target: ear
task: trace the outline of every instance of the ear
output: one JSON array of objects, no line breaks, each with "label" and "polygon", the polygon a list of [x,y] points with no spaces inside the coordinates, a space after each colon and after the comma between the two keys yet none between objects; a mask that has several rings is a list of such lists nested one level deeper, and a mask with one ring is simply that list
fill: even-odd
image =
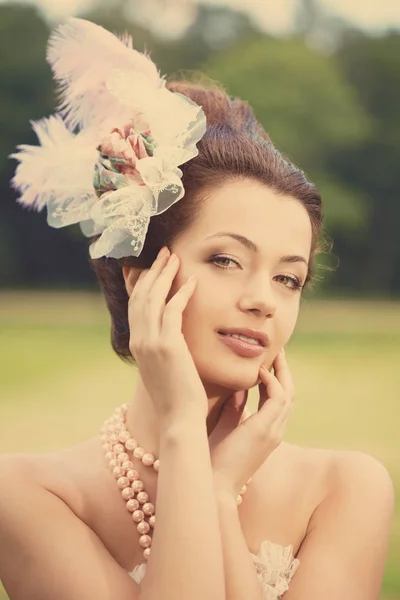
[{"label": "ear", "polygon": [[135,267],[123,265],[122,269],[122,273],[124,278],[125,283],[125,287],[129,298],[130,298],[131,294],[142,270]]}]

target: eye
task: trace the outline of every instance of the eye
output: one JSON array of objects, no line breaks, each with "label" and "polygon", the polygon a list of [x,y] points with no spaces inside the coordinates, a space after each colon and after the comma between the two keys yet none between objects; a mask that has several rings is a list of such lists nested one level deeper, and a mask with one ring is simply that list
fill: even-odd
[{"label": "eye", "polygon": [[[304,287],[296,276],[288,275],[277,275],[276,279],[281,281],[285,287],[294,291],[301,291]],[[221,263],[224,261],[236,264],[237,266],[241,266],[239,262],[233,259],[228,256],[222,255],[215,255],[211,257],[210,262],[225,270],[231,270],[230,266],[225,266]]]},{"label": "eye", "polygon": [[229,270],[229,267],[221,265],[220,262],[216,262],[219,261],[226,261],[235,263],[238,267],[239,266],[241,265],[235,260],[227,256],[221,255],[216,255],[212,257],[211,256],[210,262],[216,264],[221,268],[225,270]]},{"label": "eye", "polygon": [[300,291],[303,287],[300,282],[300,281],[297,277],[288,275],[280,275],[276,277],[279,279],[284,280],[288,283],[284,283],[285,286],[294,291]]}]

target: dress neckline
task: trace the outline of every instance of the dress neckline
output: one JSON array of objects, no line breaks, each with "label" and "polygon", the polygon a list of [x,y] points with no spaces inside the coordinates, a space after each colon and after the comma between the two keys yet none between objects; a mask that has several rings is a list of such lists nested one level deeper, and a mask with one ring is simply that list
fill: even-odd
[{"label": "dress neckline", "polygon": [[[275,557],[278,552],[280,558],[284,560],[287,563],[293,562],[296,566],[300,563],[299,559],[294,558],[293,551],[293,545],[291,544],[285,546],[276,542],[270,540],[266,539],[261,542],[259,551],[256,555],[249,551],[250,555],[257,561],[271,555],[273,553]],[[133,571],[127,572],[132,576],[136,572],[141,570],[147,565],[146,561],[134,567]]]}]

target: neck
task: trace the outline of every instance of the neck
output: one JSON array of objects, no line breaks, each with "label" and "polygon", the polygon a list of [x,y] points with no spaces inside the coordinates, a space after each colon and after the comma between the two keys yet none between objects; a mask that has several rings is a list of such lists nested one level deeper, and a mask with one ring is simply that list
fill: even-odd
[{"label": "neck", "polygon": [[[156,458],[159,458],[159,444],[160,434],[158,418],[152,401],[148,394],[139,373],[138,376],[138,383],[132,400],[129,406],[126,417],[126,427],[131,435],[145,451],[153,453]],[[231,391],[218,389],[209,390],[205,387],[208,399],[208,414],[206,422],[207,428],[207,435],[209,436],[217,424],[223,404]]]}]

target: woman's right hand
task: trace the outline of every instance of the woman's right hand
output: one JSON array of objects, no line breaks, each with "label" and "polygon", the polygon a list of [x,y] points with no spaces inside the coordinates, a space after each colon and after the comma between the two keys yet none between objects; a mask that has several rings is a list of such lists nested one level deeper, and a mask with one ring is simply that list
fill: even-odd
[{"label": "woman's right hand", "polygon": [[167,249],[164,256],[159,255],[150,268],[142,271],[133,289],[128,306],[128,318],[130,330],[129,349],[137,364],[143,383],[152,400],[160,421],[164,426],[178,419],[183,419],[190,415],[205,421],[208,413],[208,400],[205,390],[182,332],[182,314],[195,290],[196,279],[186,281],[170,300],[166,303],[174,279],[179,269],[179,258]]}]

